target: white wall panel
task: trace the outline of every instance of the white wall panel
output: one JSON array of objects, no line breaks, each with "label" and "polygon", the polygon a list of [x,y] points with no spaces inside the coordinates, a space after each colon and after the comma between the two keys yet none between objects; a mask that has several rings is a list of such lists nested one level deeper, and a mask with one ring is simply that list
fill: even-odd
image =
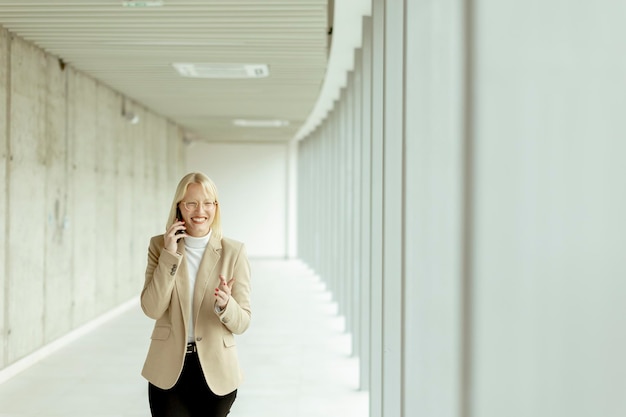
[{"label": "white wall panel", "polygon": [[383,108],[384,98],[384,53],[385,37],[384,0],[374,0],[372,4],[371,105],[371,164],[370,170],[371,178],[371,231],[370,274],[369,278],[370,290],[370,362],[369,387],[370,391],[369,406],[371,417],[384,417],[383,406],[383,290],[383,241],[384,237],[383,224],[384,217],[383,202],[384,186],[383,182],[384,140]]},{"label": "white wall panel", "polygon": [[381,196],[383,201],[383,315],[382,319],[383,353],[383,365],[382,416],[401,415],[403,406],[402,395],[404,387],[403,374],[403,341],[405,326],[403,309],[405,300],[403,290],[405,277],[403,267],[405,252],[403,235],[404,217],[404,138],[404,84],[405,80],[404,61],[404,3],[390,1],[386,1],[384,13],[385,24],[384,45],[384,85],[383,192]]},{"label": "white wall panel", "polygon": [[593,2],[549,2],[479,1],[476,13],[477,84],[476,157],[475,315],[474,416],[621,416],[626,414],[625,385],[626,363],[621,359],[626,348],[626,333],[620,321],[626,314],[626,267],[620,250],[626,246],[626,198],[624,153],[626,88],[623,43],[626,8],[622,2],[606,1]]},{"label": "white wall panel", "polygon": [[335,275],[333,295],[338,304],[338,314],[345,317],[349,302],[348,295],[349,268],[350,250],[351,243],[348,238],[351,192],[348,188],[348,182],[350,178],[350,135],[353,133],[348,131],[349,121],[349,96],[345,88],[341,90],[337,111],[336,137],[337,149],[336,174],[334,180],[336,187],[336,198],[330,201],[336,214],[337,225],[335,230],[336,236],[334,240],[337,249],[333,253],[336,258],[333,270]]},{"label": "white wall panel", "polygon": [[201,143],[197,142],[187,146],[187,167],[189,171],[201,171],[208,175],[216,184],[219,194],[224,236],[245,242],[250,257],[285,257],[287,240],[287,181],[288,153],[286,144],[247,144]]},{"label": "white wall panel", "polygon": [[406,325],[404,329],[405,359],[405,385],[411,393],[403,398],[405,415],[448,417],[458,416],[459,409],[460,343],[460,296],[462,216],[462,106],[463,100],[460,1],[407,1],[406,56],[406,70],[409,75],[405,81],[406,103],[406,165],[405,222],[404,226],[406,243],[405,273],[407,277],[404,290],[406,300],[405,309]]},{"label": "white wall panel", "polygon": [[366,391],[369,386],[370,362],[370,328],[371,318],[370,311],[371,289],[370,283],[371,271],[370,257],[371,251],[371,175],[372,145],[371,124],[372,116],[371,112],[372,64],[371,58],[372,54],[372,26],[371,17],[363,18],[363,38],[360,63],[356,63],[361,73],[361,83],[355,87],[361,89],[360,99],[357,104],[360,115],[359,120],[361,133],[359,137],[361,142],[360,164],[361,170],[360,175],[361,181],[359,185],[361,198],[360,203],[361,208],[360,235],[360,250],[357,256],[359,262],[361,295],[359,302],[359,314],[361,318],[359,349],[360,381],[359,388]]},{"label": "white wall panel", "polygon": [[349,218],[351,229],[350,241],[353,246],[350,259],[351,265],[350,286],[351,306],[349,314],[350,319],[349,330],[352,336],[352,355],[357,357],[362,349],[361,345],[364,317],[361,312],[361,299],[363,292],[363,274],[361,268],[362,262],[360,257],[363,243],[361,238],[362,234],[361,226],[363,213],[362,190],[361,184],[365,181],[362,177],[362,148],[367,142],[362,134],[362,109],[361,105],[362,99],[362,57],[361,50],[357,50],[355,54],[355,69],[350,88],[352,99],[351,111],[352,125],[350,132],[352,144],[351,156],[352,160],[352,177],[349,186],[353,194],[351,214]]},{"label": "white wall panel", "polygon": [[287,147],[287,157],[288,163],[286,177],[287,175],[287,219],[286,255],[290,260],[298,256],[298,226],[298,186],[298,141],[292,140]]}]

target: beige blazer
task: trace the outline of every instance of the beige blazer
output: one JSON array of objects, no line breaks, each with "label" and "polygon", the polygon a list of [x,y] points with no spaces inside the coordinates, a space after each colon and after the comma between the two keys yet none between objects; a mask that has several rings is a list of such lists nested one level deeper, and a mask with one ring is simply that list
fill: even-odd
[{"label": "beige blazer", "polygon": [[[147,316],[156,320],[149,349],[142,373],[147,380],[159,388],[168,389],[174,386],[182,370],[187,342],[187,327],[190,323],[189,312],[192,304],[195,320],[194,331],[199,358],[207,384],[216,395],[225,395],[237,389],[242,379],[234,335],[243,333],[249,326],[251,317],[250,300],[250,269],[244,245],[232,239],[211,237],[199,267],[192,300],[189,295],[189,284],[184,241],[179,240],[177,254],[164,250],[164,236],[160,235],[152,238],[149,246],[144,288],[141,294],[141,306]],[[221,313],[216,313],[214,290],[218,287],[220,273],[228,280],[235,278],[230,301]]]}]

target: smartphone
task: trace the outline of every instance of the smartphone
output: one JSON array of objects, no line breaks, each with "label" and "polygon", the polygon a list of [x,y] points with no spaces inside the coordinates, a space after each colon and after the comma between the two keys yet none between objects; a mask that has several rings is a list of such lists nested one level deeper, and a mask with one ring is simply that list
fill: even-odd
[{"label": "smartphone", "polygon": [[[183,219],[182,214],[179,208],[177,206],[176,213],[176,217],[177,221],[182,221]],[[183,234],[184,232],[184,230],[179,230],[174,234],[176,235]]]}]

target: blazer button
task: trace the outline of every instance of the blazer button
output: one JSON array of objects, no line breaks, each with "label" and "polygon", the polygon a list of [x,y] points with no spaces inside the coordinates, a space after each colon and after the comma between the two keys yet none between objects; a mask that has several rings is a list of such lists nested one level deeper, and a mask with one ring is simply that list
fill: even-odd
[{"label": "blazer button", "polygon": [[196,340],[198,342],[202,341],[202,337],[197,337]]}]

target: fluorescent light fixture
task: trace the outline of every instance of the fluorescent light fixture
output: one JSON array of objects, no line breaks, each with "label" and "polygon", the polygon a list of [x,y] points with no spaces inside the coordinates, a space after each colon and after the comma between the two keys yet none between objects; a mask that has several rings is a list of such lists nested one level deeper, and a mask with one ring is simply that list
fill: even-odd
[{"label": "fluorescent light fixture", "polygon": [[236,119],[232,121],[235,126],[244,127],[284,127],[289,125],[289,121],[283,120],[252,120],[240,119]]},{"label": "fluorescent light fixture", "polygon": [[218,63],[172,63],[173,67],[184,77],[199,78],[260,78],[269,76],[269,67],[265,64],[240,64]]},{"label": "fluorescent light fixture", "polygon": [[163,6],[164,1],[123,1],[122,3],[123,7],[158,7]]}]

